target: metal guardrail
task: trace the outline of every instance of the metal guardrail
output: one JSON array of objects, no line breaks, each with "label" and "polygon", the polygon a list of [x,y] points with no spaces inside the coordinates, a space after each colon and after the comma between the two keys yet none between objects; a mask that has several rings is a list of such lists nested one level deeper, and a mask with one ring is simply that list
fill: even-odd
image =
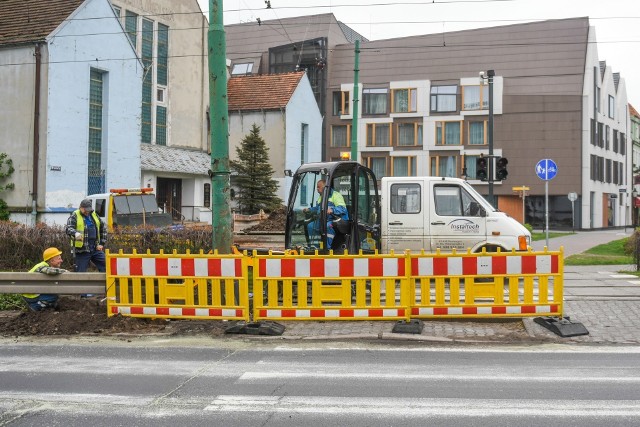
[{"label": "metal guardrail", "polygon": [[105,294],[106,273],[75,273],[71,272],[58,275],[47,275],[38,273],[18,272],[0,272],[0,293],[14,293],[18,294],[25,293],[73,294]]}]

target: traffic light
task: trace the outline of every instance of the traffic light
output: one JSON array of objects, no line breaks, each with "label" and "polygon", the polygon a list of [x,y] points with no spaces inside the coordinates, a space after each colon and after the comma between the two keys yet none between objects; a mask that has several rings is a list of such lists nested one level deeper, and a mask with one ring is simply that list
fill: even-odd
[{"label": "traffic light", "polygon": [[507,166],[508,162],[507,158],[502,157],[497,160],[496,165],[496,180],[500,181],[505,180],[506,180],[508,175]]},{"label": "traffic light", "polygon": [[488,165],[487,158],[483,157],[477,157],[476,160],[476,179],[483,181],[486,181],[488,176],[488,171],[487,169]]}]

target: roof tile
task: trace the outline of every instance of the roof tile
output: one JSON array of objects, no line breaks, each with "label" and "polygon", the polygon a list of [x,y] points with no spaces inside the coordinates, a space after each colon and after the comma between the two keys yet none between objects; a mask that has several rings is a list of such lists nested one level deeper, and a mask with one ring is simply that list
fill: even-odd
[{"label": "roof tile", "polygon": [[275,74],[253,76],[233,77],[228,80],[228,107],[229,111],[234,111],[243,110],[247,111],[258,110],[269,110],[285,108],[305,72],[291,72],[293,73]]},{"label": "roof tile", "polygon": [[82,4],[84,0],[1,0],[0,5],[0,46],[14,45],[33,42],[42,41],[52,32]]}]

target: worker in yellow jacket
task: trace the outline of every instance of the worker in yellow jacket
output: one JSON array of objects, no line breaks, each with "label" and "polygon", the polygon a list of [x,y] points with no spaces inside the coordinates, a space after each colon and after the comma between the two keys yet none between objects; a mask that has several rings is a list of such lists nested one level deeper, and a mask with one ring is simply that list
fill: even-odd
[{"label": "worker in yellow jacket", "polygon": [[[43,261],[35,265],[29,272],[41,273],[51,275],[57,275],[67,271],[67,270],[60,268],[63,261],[62,256],[61,258],[62,252],[58,248],[50,247],[43,252]],[[22,296],[31,311],[40,311],[46,309],[58,309],[58,295],[54,294],[22,294]]]}]

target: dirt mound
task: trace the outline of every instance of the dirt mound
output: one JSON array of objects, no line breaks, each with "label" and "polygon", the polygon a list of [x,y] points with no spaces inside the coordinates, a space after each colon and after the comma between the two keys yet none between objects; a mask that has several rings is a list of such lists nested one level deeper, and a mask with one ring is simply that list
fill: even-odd
[{"label": "dirt mound", "polygon": [[158,334],[173,335],[185,335],[199,333],[204,333],[212,335],[222,335],[227,324],[221,321],[216,321],[148,319],[119,316],[107,317],[107,310],[104,302],[97,298],[63,297],[59,301],[59,311],[47,310],[40,312],[22,312],[12,316],[6,316],[0,317],[0,335],[7,337],[25,336],[80,335],[94,334],[107,335],[126,334],[139,335]]},{"label": "dirt mound", "polygon": [[286,206],[281,206],[280,208],[272,212],[266,219],[255,225],[247,228],[242,231],[247,232],[253,232],[257,233],[262,232],[280,232],[284,233],[285,229],[286,221]]}]

